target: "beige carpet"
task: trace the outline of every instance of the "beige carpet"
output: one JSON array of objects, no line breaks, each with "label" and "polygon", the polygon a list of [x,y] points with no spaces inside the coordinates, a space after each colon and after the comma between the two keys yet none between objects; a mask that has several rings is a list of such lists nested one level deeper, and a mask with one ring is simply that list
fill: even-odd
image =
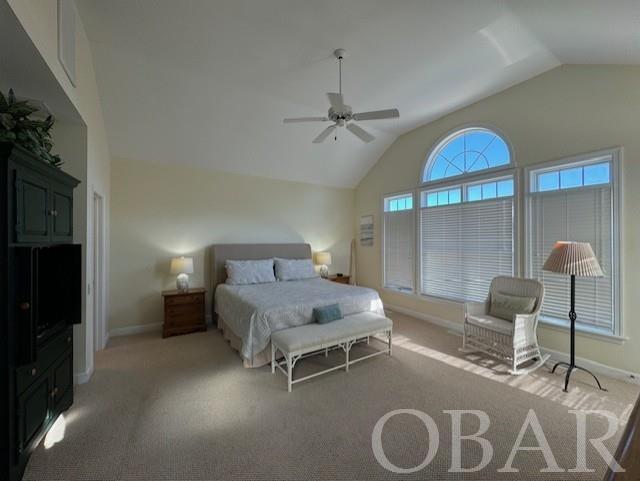
[{"label": "beige carpet", "polygon": [[[356,479],[452,479],[601,480],[606,466],[592,447],[587,451],[588,463],[595,473],[539,473],[545,464],[540,452],[520,452],[513,466],[521,470],[516,474],[496,473],[503,466],[530,407],[536,411],[560,467],[575,467],[575,417],[568,409],[605,409],[627,417],[638,394],[638,387],[602,377],[610,393],[598,392],[582,374],[576,374],[570,394],[561,392],[562,376],[551,376],[545,368],[524,378],[507,376],[504,367],[489,358],[458,354],[461,338],[441,328],[402,315],[392,314],[395,324],[394,357],[380,356],[354,365],[348,373],[339,371],[296,385],[290,395],[286,390],[286,379],[280,374],[272,375],[269,367],[247,370],[216,330],[162,340],[157,334],[113,339],[107,349],[96,356],[96,371],[90,383],[77,387],[75,404],[65,415],[64,433],[59,428],[33,453],[24,480],[134,480],[307,479],[337,480]],[[440,450],[429,466],[412,475],[395,475],[380,466],[372,453],[371,436],[376,421],[388,411],[406,408],[424,411],[436,421],[440,432]],[[450,416],[442,412],[451,409],[479,409],[488,413],[492,424],[485,437],[492,442],[495,452],[492,463],[479,473],[449,473],[451,440]],[[381,436],[386,455],[396,466],[413,467],[425,458],[428,440],[426,428],[415,417],[404,414],[389,419]],[[476,443],[463,443],[463,465],[474,466],[482,457]],[[319,357],[301,361],[300,374],[336,360],[337,353],[327,359]],[[606,432],[604,419],[590,418],[588,433],[595,437]],[[475,433],[478,422],[463,424],[463,433]],[[533,445],[535,440],[530,429],[523,445]],[[613,450],[617,438],[607,443]]]}]

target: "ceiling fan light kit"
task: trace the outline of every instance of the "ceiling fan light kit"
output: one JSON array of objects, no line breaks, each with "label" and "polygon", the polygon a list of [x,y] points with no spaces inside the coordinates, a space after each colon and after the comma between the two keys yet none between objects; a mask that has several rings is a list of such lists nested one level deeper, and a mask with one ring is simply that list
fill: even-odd
[{"label": "ceiling fan light kit", "polygon": [[[375,137],[353,122],[356,121],[363,121],[396,118],[400,117],[398,109],[391,109],[354,113],[351,106],[345,104],[342,92],[342,62],[347,52],[343,49],[338,49],[333,52],[339,63],[339,93],[326,93],[330,104],[327,116],[291,118],[284,119],[284,123],[311,122],[326,122],[330,121],[334,123],[322,131],[313,141],[313,143],[322,143],[327,137],[336,132],[337,127],[344,127],[355,136],[367,143],[375,140]],[[337,141],[337,134],[335,138]]]}]

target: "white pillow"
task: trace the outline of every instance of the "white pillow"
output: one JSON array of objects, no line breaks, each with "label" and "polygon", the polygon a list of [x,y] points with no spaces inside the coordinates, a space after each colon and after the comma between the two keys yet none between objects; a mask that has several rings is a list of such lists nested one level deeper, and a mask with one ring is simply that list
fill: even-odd
[{"label": "white pillow", "polygon": [[318,277],[311,259],[291,259],[275,258],[275,268],[276,276],[279,281],[288,281],[308,279]]},{"label": "white pillow", "polygon": [[227,260],[225,264],[227,275],[226,284],[235,285],[242,285],[268,283],[277,281],[274,274],[274,259],[265,259],[263,260]]}]

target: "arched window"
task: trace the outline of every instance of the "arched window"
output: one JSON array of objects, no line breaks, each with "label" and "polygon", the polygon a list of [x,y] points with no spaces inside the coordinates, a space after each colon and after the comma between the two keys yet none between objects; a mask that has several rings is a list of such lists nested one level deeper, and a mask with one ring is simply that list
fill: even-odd
[{"label": "arched window", "polygon": [[424,169],[422,179],[423,183],[480,171],[497,167],[508,166],[512,163],[509,147],[503,138],[495,132],[486,128],[478,127],[470,127],[455,132],[447,137],[435,146],[428,158]]}]

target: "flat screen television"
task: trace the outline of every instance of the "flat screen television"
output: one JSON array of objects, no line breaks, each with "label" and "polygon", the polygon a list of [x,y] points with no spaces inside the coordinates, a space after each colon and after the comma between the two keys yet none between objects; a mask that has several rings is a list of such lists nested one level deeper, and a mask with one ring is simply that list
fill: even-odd
[{"label": "flat screen television", "polygon": [[28,301],[29,311],[24,311],[28,316],[21,328],[27,328],[24,334],[28,342],[42,342],[52,333],[67,325],[81,323],[82,317],[82,246],[75,244],[67,244],[42,247],[17,248],[19,290],[20,302]]},{"label": "flat screen television", "polygon": [[43,340],[48,337],[48,333],[55,331],[67,325],[81,323],[82,288],[81,273],[81,246],[76,244],[68,244],[36,248],[34,252],[33,286],[37,288],[34,293],[37,300],[36,322],[37,336],[38,340]]}]

